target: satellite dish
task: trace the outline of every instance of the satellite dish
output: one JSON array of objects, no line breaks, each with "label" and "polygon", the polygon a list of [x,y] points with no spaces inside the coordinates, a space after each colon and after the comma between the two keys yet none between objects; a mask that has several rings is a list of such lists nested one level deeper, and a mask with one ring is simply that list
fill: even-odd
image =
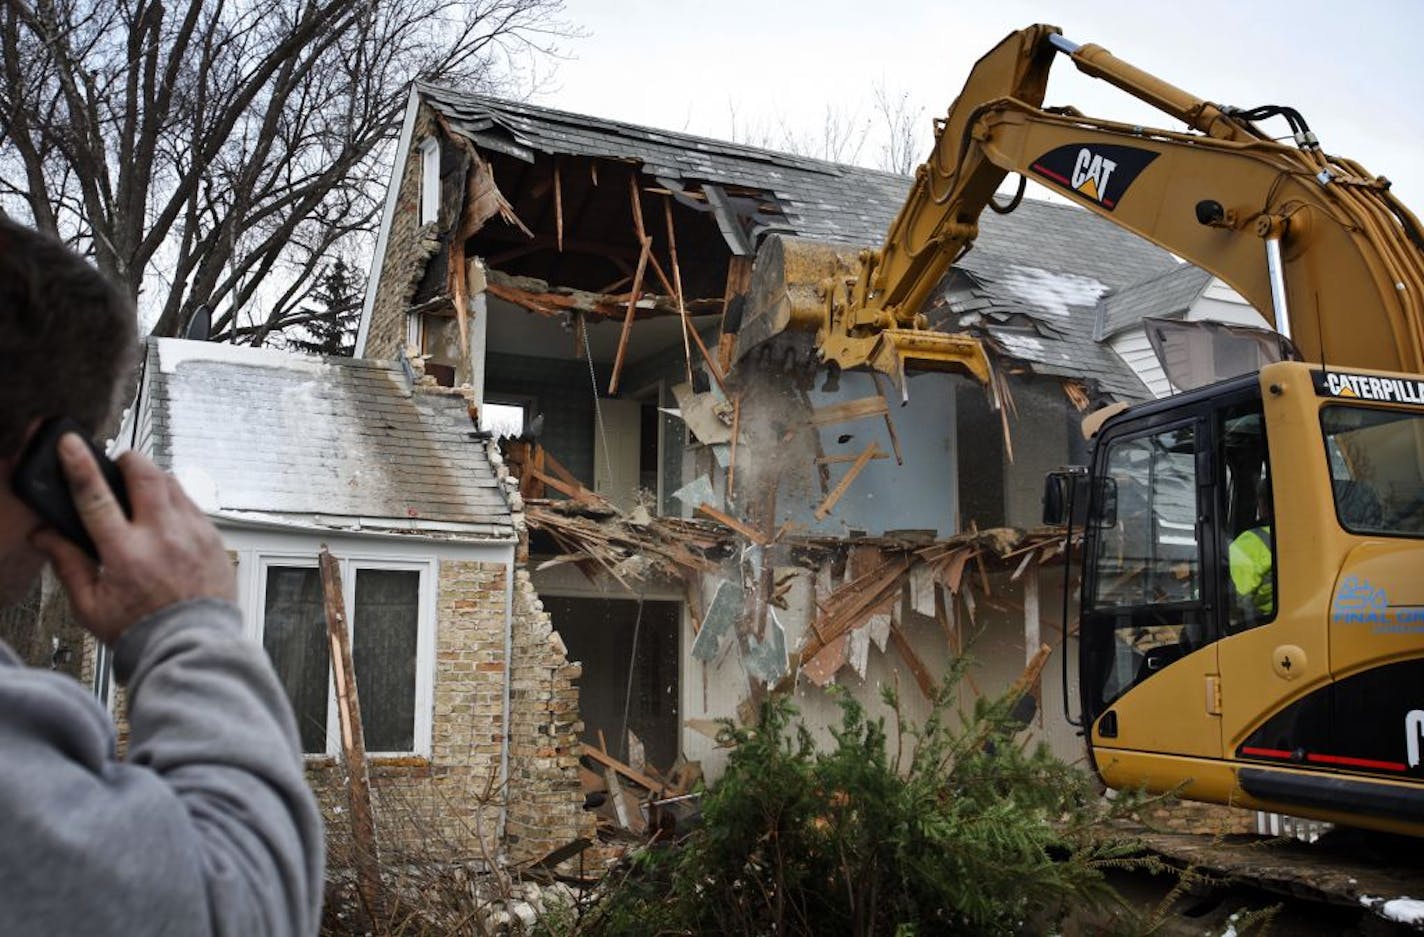
[{"label": "satellite dish", "polygon": [[212,321],[212,313],[210,307],[205,303],[200,303],[193,311],[184,329],[181,337],[186,340],[205,341],[209,339]]}]

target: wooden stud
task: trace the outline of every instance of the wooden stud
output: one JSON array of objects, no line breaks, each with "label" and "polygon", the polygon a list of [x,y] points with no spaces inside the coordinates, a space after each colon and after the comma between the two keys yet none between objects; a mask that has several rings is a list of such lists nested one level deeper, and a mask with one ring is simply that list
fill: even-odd
[{"label": "wooden stud", "polygon": [[672,267],[676,302],[680,319],[682,338],[684,346],[686,375],[689,385],[693,381],[690,346],[688,333],[690,326],[685,309],[671,204],[671,198],[664,197],[663,201],[670,259]]},{"label": "wooden stud", "polygon": [[818,520],[823,520],[831,511],[844,494],[854,480],[871,460],[879,450],[873,442],[856,460],[850,467],[840,481],[815,510],[814,514]]},{"label": "wooden stud", "polygon": [[318,556],[324,603],[343,755],[348,772],[348,795],[351,814],[352,835],[356,848],[357,886],[368,914],[378,920],[384,903],[380,863],[360,707],[338,562],[323,544]]},{"label": "wooden stud", "polygon": [[554,161],[553,178],[556,230],[556,244],[558,252],[563,253],[563,232],[564,226],[561,176],[559,160],[556,156]]},{"label": "wooden stud", "polygon": [[641,293],[644,274],[651,251],[651,239],[644,237],[642,241],[642,250],[634,276],[633,287],[630,293],[624,321],[610,379],[608,392],[611,397],[616,394],[620,375],[625,356],[638,299]]},{"label": "wooden stud", "polygon": [[691,370],[690,350],[687,346],[689,333],[714,380],[725,396],[726,390],[724,373],[705,345],[700,335],[690,321],[685,309],[670,199],[664,199],[665,214],[671,263],[673,268],[674,287],[677,304],[683,327],[683,336],[689,383],[692,379]]}]

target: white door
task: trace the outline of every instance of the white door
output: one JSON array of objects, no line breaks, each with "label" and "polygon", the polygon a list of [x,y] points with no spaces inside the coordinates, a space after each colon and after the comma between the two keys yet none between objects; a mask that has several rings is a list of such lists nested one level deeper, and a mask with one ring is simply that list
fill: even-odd
[{"label": "white door", "polygon": [[635,505],[639,479],[640,459],[640,421],[642,404],[637,400],[614,399],[599,399],[598,404],[602,413],[602,433],[595,424],[595,490],[626,512]]}]

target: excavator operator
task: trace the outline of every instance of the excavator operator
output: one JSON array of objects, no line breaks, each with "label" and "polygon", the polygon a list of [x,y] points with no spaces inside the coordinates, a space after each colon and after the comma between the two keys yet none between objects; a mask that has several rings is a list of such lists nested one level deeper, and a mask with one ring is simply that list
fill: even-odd
[{"label": "excavator operator", "polygon": [[1230,577],[1236,591],[1239,609],[1245,616],[1247,626],[1271,617],[1274,612],[1274,543],[1272,531],[1272,518],[1273,508],[1268,477],[1263,475],[1257,486],[1257,512],[1256,523],[1236,536],[1229,546],[1228,555]]}]

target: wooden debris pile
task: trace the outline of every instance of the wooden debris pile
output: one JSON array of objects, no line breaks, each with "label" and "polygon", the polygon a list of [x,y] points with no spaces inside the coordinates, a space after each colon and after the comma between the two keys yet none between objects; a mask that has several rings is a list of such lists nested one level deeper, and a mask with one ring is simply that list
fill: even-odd
[{"label": "wooden debris pile", "polygon": [[596,812],[600,838],[608,842],[638,842],[671,838],[683,835],[699,818],[699,794],[694,789],[703,778],[700,763],[680,759],[666,772],[661,772],[645,760],[642,743],[630,730],[627,735],[629,763],[609,755],[601,732],[598,745],[584,744],[579,769],[586,800],[585,808]]},{"label": "wooden debris pile", "polygon": [[650,517],[645,510],[623,514],[610,506],[607,510],[591,509],[576,502],[545,501],[526,503],[525,518],[531,530],[549,535],[561,552],[538,565],[540,570],[565,563],[573,563],[592,580],[602,569],[626,587],[651,575],[682,577],[716,570],[719,564],[713,557],[727,550],[731,537],[713,524],[671,517]]},{"label": "wooden debris pile", "polygon": [[[927,698],[934,698],[936,681],[901,630],[902,607],[939,622],[955,656],[962,654],[964,641],[961,616],[973,627],[978,603],[992,595],[988,568],[1011,569],[1010,582],[1019,581],[1031,565],[1047,563],[1062,554],[1062,534],[1048,529],[1024,533],[1007,527],[983,531],[972,531],[925,545],[897,544],[892,541],[858,542],[849,546],[842,585],[832,586],[832,564],[823,564],[817,580],[816,611],[797,657],[798,672],[820,687],[832,682],[847,665],[863,678],[871,643],[884,654],[892,643]],[[1025,587],[1024,609],[1026,625],[1031,617],[1036,630],[1038,615],[1036,589]],[[1025,647],[1035,653],[1041,644],[1035,634]]]},{"label": "wooden debris pile", "polygon": [[[645,507],[622,513],[611,501],[586,487],[546,449],[534,442],[507,440],[503,443],[505,459],[520,482],[520,494],[525,500],[524,517],[531,531],[547,535],[560,551],[537,567],[541,569],[573,562],[591,580],[604,570],[625,587],[650,575],[682,577],[719,568],[715,558],[730,548],[731,536],[714,524],[668,516],[653,516]],[[551,492],[564,495],[568,500],[548,500],[545,496]]]}]

